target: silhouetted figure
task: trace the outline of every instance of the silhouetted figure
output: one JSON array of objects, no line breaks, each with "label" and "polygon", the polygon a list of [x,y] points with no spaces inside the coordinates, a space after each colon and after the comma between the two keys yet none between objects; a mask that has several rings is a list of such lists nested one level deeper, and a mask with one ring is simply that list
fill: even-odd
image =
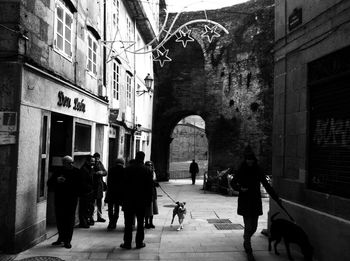
[{"label": "silhouetted figure", "polygon": [[104,167],[101,161],[100,160],[100,154],[96,152],[93,156],[95,159],[94,171],[95,171],[93,179],[94,184],[93,188],[94,192],[94,210],[96,204],[97,214],[97,218],[96,222],[103,222],[107,221],[102,217],[102,205],[103,191],[104,185],[103,176],[107,176],[107,172]]},{"label": "silhouetted figure", "polygon": [[93,214],[94,208],[93,185],[93,179],[95,171],[94,172],[95,159],[92,155],[88,155],[83,166],[81,168],[81,176],[80,180],[81,186],[81,194],[79,200],[79,222],[80,220],[79,227],[82,228],[88,228],[92,225],[94,225]]},{"label": "silhouetted figure", "polygon": [[195,159],[193,159],[190,165],[189,171],[191,174],[192,181],[192,185],[194,185],[196,180],[196,176],[199,171],[198,165],[195,161]]},{"label": "silhouetted figure", "polygon": [[131,249],[132,237],[133,222],[135,215],[137,220],[137,229],[135,241],[136,241],[136,248],[142,248],[146,246],[144,242],[144,220],[146,207],[150,206],[152,200],[153,186],[152,173],[150,169],[145,166],[143,162],[145,156],[144,152],[140,151],[136,153],[135,162],[125,168],[123,196],[122,203],[122,208],[124,212],[125,223],[124,236],[124,242],[119,246],[126,249]]},{"label": "silhouetted figure", "polygon": [[53,174],[48,181],[48,186],[50,190],[54,191],[55,195],[54,203],[55,207],[56,222],[58,231],[58,237],[57,241],[53,242],[52,245],[60,245],[63,243],[65,248],[71,248],[71,243],[75,221],[75,213],[77,205],[78,199],[80,171],[79,169],[73,166],[73,160],[71,156],[66,156],[62,158],[63,168]]},{"label": "silhouetted figure", "polygon": [[146,208],[145,219],[145,228],[147,229],[151,228],[155,228],[154,224],[153,223],[153,216],[159,214],[157,200],[157,191],[156,186],[158,185],[155,171],[154,170],[153,162],[151,161],[146,161],[145,164],[152,172],[153,186],[152,202],[150,206]]},{"label": "silhouetted figure", "polygon": [[109,169],[107,179],[107,190],[106,194],[105,201],[108,205],[108,213],[109,223],[107,228],[110,230],[115,229],[116,227],[119,216],[119,209],[122,204],[122,192],[124,184],[123,177],[124,179],[124,161],[121,157],[115,160],[115,165]]},{"label": "silhouetted figure", "polygon": [[244,159],[237,172],[234,176],[229,176],[232,187],[239,191],[237,214],[243,216],[244,226],[244,236],[243,234],[244,241],[243,245],[249,260],[255,260],[252,253],[251,238],[256,231],[258,223],[259,216],[263,214],[262,209],[262,205],[260,183],[264,186],[268,194],[275,200],[280,200],[268,182],[262,170],[259,166],[256,158],[254,154],[251,150],[247,150],[244,155]]}]

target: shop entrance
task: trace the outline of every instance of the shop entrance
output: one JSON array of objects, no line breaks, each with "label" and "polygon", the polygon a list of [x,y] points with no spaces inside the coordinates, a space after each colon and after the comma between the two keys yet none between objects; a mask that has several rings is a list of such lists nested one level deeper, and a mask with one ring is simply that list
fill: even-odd
[{"label": "shop entrance", "polygon": [[[66,155],[72,155],[72,147],[73,117],[68,116],[61,114],[55,113],[51,113],[51,127],[50,138],[49,177],[62,166],[61,158]],[[47,224],[47,235],[48,237],[56,231],[55,225],[56,223],[55,219],[54,204],[54,193],[48,191],[47,196],[47,212],[46,216]]]}]

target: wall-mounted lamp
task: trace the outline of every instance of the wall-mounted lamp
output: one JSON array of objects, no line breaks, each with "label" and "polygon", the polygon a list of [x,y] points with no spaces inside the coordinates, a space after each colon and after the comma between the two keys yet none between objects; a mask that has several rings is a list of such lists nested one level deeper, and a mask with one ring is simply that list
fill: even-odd
[{"label": "wall-mounted lamp", "polygon": [[135,124],[134,129],[133,130],[137,132],[141,131],[141,126],[143,125],[139,124]]},{"label": "wall-mounted lamp", "polygon": [[146,93],[151,93],[153,92],[152,87],[153,79],[149,73],[148,73],[145,79],[144,80],[146,88],[146,90],[144,90],[136,91],[137,95],[140,96]]}]

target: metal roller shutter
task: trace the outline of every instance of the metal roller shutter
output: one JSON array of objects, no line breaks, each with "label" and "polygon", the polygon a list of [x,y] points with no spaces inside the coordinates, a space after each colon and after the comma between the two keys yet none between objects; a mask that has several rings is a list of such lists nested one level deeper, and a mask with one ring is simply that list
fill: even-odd
[{"label": "metal roller shutter", "polygon": [[[350,198],[350,62],[350,47],[346,49],[318,60],[309,65],[309,106],[310,111],[309,134],[309,187],[319,191],[348,198]],[[326,69],[328,73],[322,73]],[[315,80],[310,83],[310,79]]]}]

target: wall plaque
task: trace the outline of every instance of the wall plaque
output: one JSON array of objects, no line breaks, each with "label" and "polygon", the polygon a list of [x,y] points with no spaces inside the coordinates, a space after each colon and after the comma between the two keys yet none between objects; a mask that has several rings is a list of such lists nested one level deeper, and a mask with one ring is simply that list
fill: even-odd
[{"label": "wall plaque", "polygon": [[298,27],[298,26],[302,24],[302,8],[295,8],[291,14],[288,18],[288,27],[289,31],[291,31]]}]

